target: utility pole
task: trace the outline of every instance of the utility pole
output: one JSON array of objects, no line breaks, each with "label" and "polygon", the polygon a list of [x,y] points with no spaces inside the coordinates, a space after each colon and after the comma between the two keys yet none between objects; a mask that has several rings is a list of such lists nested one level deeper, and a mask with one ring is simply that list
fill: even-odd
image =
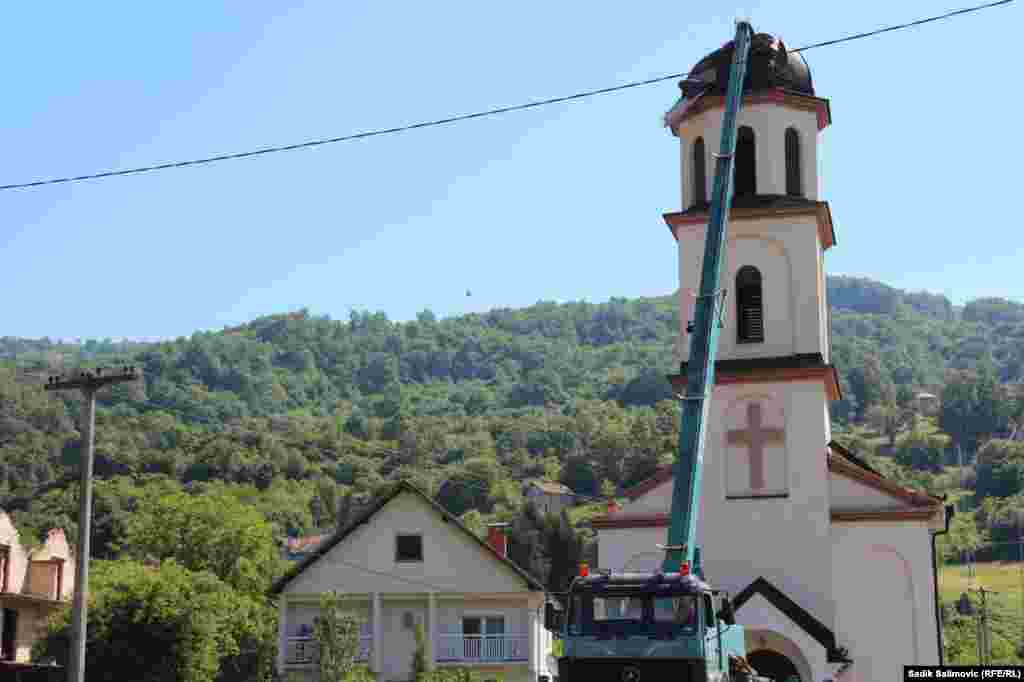
[{"label": "utility pole", "polygon": [[998,592],[986,590],[983,585],[976,590],[980,595],[980,602],[978,629],[978,643],[979,665],[985,665],[989,664],[991,656],[991,645],[986,596],[990,594],[998,594]]},{"label": "utility pole", "polygon": [[64,375],[50,376],[44,388],[48,391],[81,390],[86,407],[81,427],[84,450],[80,459],[81,473],[79,519],[79,535],[76,553],[76,568],[72,628],[72,649],[68,656],[68,682],[85,682],[85,661],[88,561],[90,552],[91,510],[91,481],[93,468],[96,395],[99,389],[116,383],[139,380],[135,367],[112,369],[98,368],[92,371],[80,370]]}]

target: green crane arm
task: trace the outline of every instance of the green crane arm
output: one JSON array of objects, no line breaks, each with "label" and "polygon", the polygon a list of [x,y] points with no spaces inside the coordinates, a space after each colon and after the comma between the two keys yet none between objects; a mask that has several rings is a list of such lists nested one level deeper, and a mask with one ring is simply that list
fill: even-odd
[{"label": "green crane arm", "polygon": [[670,572],[678,571],[682,562],[694,567],[696,526],[700,499],[707,422],[719,332],[718,305],[723,299],[719,294],[720,273],[729,213],[733,194],[733,157],[736,145],[737,117],[742,101],[742,94],[753,31],[749,23],[738,21],[723,117],[720,151],[716,156],[715,179],[701,275],[699,294],[697,299],[687,373],[687,389],[683,400],[679,452],[674,465],[674,483],[669,534],[663,570]]}]

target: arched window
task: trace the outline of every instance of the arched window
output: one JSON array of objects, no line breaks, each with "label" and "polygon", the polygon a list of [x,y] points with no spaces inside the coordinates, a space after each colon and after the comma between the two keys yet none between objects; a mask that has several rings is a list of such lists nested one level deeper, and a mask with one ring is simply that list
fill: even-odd
[{"label": "arched window", "polygon": [[755,343],[764,341],[764,331],[762,285],[761,273],[754,266],[743,266],[736,274],[737,322],[737,343]]},{"label": "arched window", "polygon": [[739,127],[735,155],[734,178],[734,196],[741,196],[755,195],[757,191],[756,182],[756,167],[755,136],[752,128],[745,126]]},{"label": "arched window", "polygon": [[800,151],[800,142],[798,132],[793,128],[788,128],[785,133],[785,157],[786,179],[786,194],[790,196],[803,196],[802,183]]},{"label": "arched window", "polygon": [[692,153],[693,173],[692,177],[693,187],[693,205],[699,205],[706,203],[706,182],[705,145],[702,137],[698,137],[694,143]]}]

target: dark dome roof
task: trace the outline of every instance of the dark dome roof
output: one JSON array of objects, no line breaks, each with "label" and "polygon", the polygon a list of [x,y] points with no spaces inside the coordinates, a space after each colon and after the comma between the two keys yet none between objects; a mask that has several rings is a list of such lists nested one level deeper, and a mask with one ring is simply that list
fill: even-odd
[{"label": "dark dome roof", "polygon": [[[788,52],[780,40],[766,33],[758,33],[753,36],[749,61],[743,90],[747,93],[779,88],[792,92],[814,96],[814,91],[809,66],[800,53]],[[734,49],[733,40],[703,58],[689,71],[689,79],[679,82],[685,98],[706,87],[700,83],[709,85],[708,94],[725,94]]]}]

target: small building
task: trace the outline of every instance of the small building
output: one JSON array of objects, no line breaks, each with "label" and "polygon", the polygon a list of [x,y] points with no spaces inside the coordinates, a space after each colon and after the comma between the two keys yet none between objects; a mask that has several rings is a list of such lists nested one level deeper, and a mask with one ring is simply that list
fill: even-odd
[{"label": "small building", "polygon": [[286,538],[283,549],[283,556],[286,560],[293,561],[298,561],[304,558],[313,551],[325,540],[331,536],[327,533],[322,533],[317,535]]},{"label": "small building", "polygon": [[32,647],[44,633],[45,623],[51,614],[70,605],[74,589],[74,566],[73,553],[61,529],[50,530],[42,546],[28,551],[22,544],[18,532],[6,512],[0,511],[0,672],[15,664],[25,664],[30,662]]},{"label": "small building", "polygon": [[543,513],[560,514],[562,509],[572,506],[575,500],[575,495],[571,489],[561,483],[549,481],[531,481],[524,484],[523,495],[529,501],[533,502],[538,510]]},{"label": "small building", "polygon": [[274,585],[271,592],[279,598],[280,622],[277,666],[281,674],[297,673],[315,680],[317,653],[312,627],[320,612],[320,597],[333,590],[363,619],[359,659],[366,664],[379,682],[410,680],[417,624],[424,629],[427,669],[456,665],[474,668],[486,680],[503,676],[506,682],[537,682],[540,675],[553,675],[548,663],[553,638],[543,627],[544,585],[506,557],[505,535],[491,527],[488,541],[481,540],[456,518],[412,484],[402,481],[337,533],[320,544]]}]

